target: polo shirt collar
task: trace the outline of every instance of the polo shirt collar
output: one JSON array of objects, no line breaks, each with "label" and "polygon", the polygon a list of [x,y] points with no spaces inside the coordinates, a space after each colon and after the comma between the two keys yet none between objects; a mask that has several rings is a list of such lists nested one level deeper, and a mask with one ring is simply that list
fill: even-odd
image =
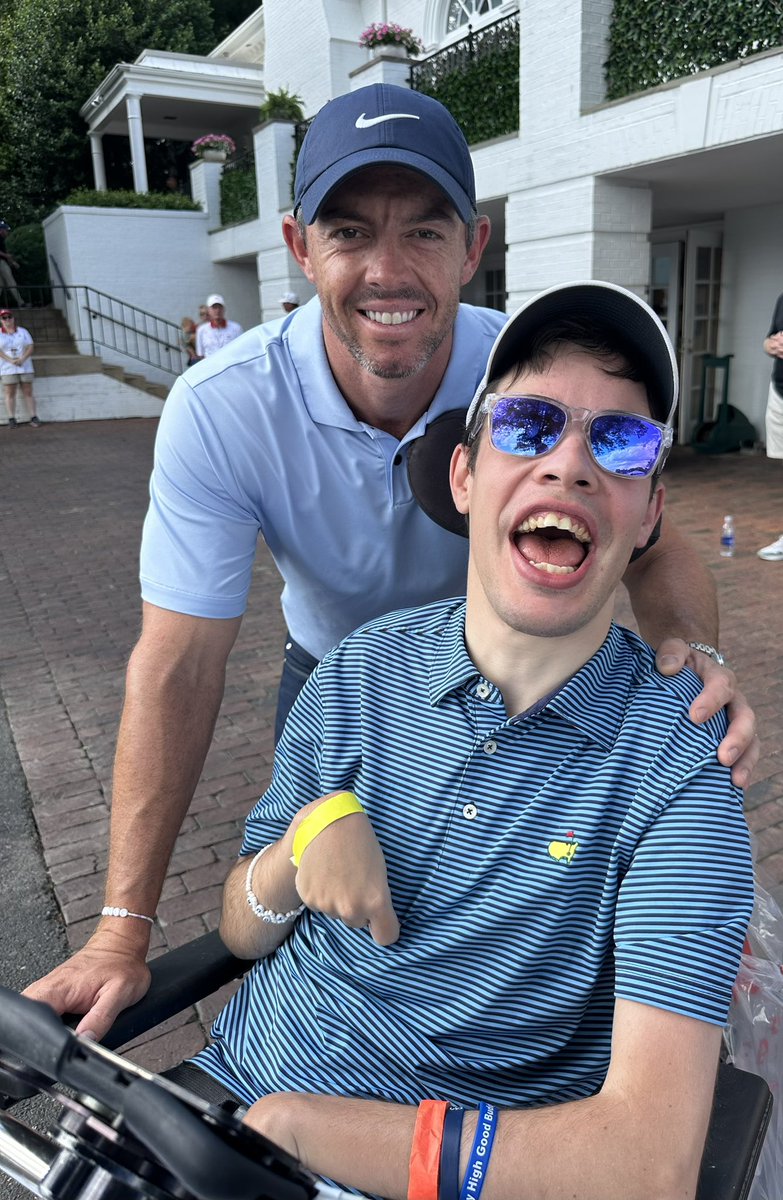
[{"label": "polo shirt collar", "polygon": [[[613,622],[607,637],[595,655],[543,704],[537,715],[551,711],[606,749],[612,748],[622,722],[629,695],[636,679],[629,674],[629,661],[623,634]],[[466,607],[464,602],[453,610],[443,630],[441,641],[434,654],[428,684],[430,703],[435,707],[450,693],[467,687],[482,678],[466,649],[464,633]]]},{"label": "polo shirt collar", "polygon": [[[327,358],[323,336],[323,316],[319,299],[315,297],[293,313],[284,335],[288,338],[289,352],[300,382],[302,400],[312,420],[320,424],[356,431],[366,429],[365,424],[357,420],[336,384]],[[466,378],[472,379],[477,373],[476,346],[467,329],[468,315],[460,305],[455,323],[452,350],[447,368],[440,386],[428,409],[402,440],[402,445],[423,435],[426,425],[444,412],[464,404]]]}]

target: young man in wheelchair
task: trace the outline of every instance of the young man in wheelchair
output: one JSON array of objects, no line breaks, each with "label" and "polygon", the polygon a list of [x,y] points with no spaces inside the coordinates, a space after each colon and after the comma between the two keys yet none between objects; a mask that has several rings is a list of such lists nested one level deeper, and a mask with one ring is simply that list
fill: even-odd
[{"label": "young man in wheelchair", "polygon": [[214,1042],[194,1062],[250,1107],[246,1120],[326,1178],[383,1197],[507,1200],[565,1196],[599,1200],[693,1197],[710,1112],[721,1033],[753,900],[752,866],[739,793],[715,753],[726,723],[722,716],[697,727],[687,716],[700,682],[688,671],[662,678],[646,643],[612,622],[614,593],[634,548],[644,544],[664,505],[660,473],[671,441],[677,385],[673,353],[661,324],[641,300],[609,284],[573,284],[543,292],[509,320],[499,337],[451,464],[452,499],[471,524],[467,597],[381,617],[328,653],[301,693],[278,749],[273,781],[248,818],[241,857],[226,882],[220,934],[236,955],[260,960],[214,1026]]}]

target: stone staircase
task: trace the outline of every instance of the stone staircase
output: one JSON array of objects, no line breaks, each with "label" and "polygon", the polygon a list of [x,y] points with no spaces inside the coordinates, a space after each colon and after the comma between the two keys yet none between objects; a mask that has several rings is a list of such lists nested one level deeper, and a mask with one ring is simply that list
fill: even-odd
[{"label": "stone staircase", "polygon": [[157,398],[165,400],[169,390],[165,385],[151,382],[142,373],[130,372],[119,366],[104,363],[100,356],[88,355],[79,353],[64,317],[60,310],[52,306],[23,309],[18,312],[18,320],[29,332],[35,344],[34,365],[36,376],[40,378],[102,373]]}]

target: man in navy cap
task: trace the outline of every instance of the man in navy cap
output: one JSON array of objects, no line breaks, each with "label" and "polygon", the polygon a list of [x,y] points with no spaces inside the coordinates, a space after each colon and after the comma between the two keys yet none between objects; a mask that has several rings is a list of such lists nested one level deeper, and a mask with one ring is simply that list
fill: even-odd
[{"label": "man in navy cap", "polygon": [[[177,380],[161,416],[141,558],[143,630],[130,659],[114,775],[110,861],[103,918],[86,947],[30,992],[60,1010],[86,1013],[78,1029],[103,1034],[121,1008],[139,998],[149,985],[145,959],[151,927],[170,856],[208,750],[223,693],[226,664],[246,606],[258,537],[264,537],[284,580],[282,603],[288,631],[278,711],[278,734],[294,698],[317,661],[347,633],[381,613],[463,593],[467,560],[466,541],[434,523],[416,502],[408,475],[408,451],[446,412],[467,408],[504,317],[495,311],[459,304],[460,288],[474,277],[490,232],[489,219],[477,213],[471,154],[456,122],[438,101],[405,88],[374,85],[334,99],[313,120],[298,159],[293,213],[282,222],[285,243],[318,295],[285,318],[249,331]],[[703,721],[733,696],[733,676],[716,663],[717,608],[710,574],[669,523],[658,541],[625,575],[637,617],[663,671],[676,671],[687,661],[703,674],[707,691],[693,704],[692,716]],[[758,754],[751,711],[735,697],[733,722],[719,754],[745,784]]]}]

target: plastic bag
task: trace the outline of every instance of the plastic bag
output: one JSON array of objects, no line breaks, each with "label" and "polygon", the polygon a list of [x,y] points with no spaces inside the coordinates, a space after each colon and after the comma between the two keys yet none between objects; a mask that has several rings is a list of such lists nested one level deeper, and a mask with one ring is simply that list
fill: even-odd
[{"label": "plastic bag", "polygon": [[756,871],[756,900],[732,1000],[728,1022],[724,1034],[730,1063],[763,1077],[773,1094],[773,1109],[750,1195],[750,1200],[779,1200],[783,1195],[783,965],[783,912],[759,876]]}]

